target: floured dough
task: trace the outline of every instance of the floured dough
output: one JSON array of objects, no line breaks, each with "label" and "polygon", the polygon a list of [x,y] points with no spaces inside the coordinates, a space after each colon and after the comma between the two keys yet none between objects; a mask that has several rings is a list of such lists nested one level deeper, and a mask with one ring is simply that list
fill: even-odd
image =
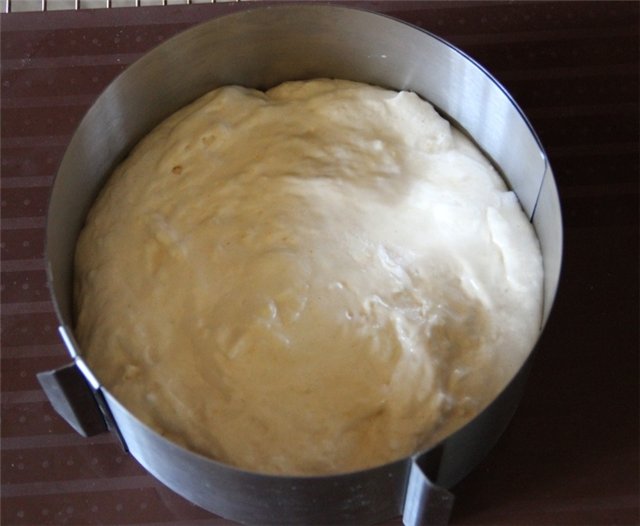
[{"label": "floured dough", "polygon": [[537,239],[515,196],[476,148],[418,96],[346,81],[319,80],[281,84],[265,93],[240,87],[220,87],[173,115],[151,132],[115,171],[91,211],[76,250],[77,336],[88,363],[106,388],[143,421],[180,444],[221,461],[255,471],[288,474],[327,474],[361,469],[403,457],[451,432],[487,405],[520,366],[537,338],[541,315],[542,264]]}]

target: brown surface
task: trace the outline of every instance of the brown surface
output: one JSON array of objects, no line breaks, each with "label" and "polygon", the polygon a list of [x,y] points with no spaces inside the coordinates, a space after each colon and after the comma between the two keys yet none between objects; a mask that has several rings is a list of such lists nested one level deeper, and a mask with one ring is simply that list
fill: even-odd
[{"label": "brown surface", "polygon": [[[638,524],[638,491],[638,2],[546,3],[475,3],[367,2],[358,5],[389,13],[439,34],[468,52],[505,84],[530,117],[548,151],[560,189],[566,230],[564,272],[556,306],[536,359],[522,406],[499,444],[481,466],[457,488],[453,524]],[[2,435],[2,524],[229,524],[184,501],[158,483],[122,451],[110,435],[81,439],[54,413],[36,382],[35,373],[69,362],[58,336],[43,272],[43,242],[47,198],[57,166],[76,124],[102,89],[131,62],[164,39],[200,21],[248,6],[241,4],[210,5],[2,15]]]}]

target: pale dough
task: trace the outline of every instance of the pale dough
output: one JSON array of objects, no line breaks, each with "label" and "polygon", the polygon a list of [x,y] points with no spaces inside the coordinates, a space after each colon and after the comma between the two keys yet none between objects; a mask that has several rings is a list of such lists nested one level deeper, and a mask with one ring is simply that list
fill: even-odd
[{"label": "pale dough", "polygon": [[150,133],[115,171],[92,209],[77,246],[76,277],[77,338],[89,364],[105,387],[140,419],[170,439],[217,460],[254,471],[287,474],[325,474],[358,470],[403,457],[451,432],[487,405],[523,362],[538,336],[541,316],[542,263],[537,239],[517,200],[482,154],[427,103],[413,93],[392,91],[353,82],[321,80],[285,83],[266,92],[236,87],[218,88],[170,117]]}]

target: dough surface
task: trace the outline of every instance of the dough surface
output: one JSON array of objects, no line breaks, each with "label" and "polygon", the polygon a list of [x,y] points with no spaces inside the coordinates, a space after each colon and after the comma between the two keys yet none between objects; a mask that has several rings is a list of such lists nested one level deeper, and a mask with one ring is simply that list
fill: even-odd
[{"label": "dough surface", "polygon": [[260,472],[296,475],[340,473],[374,466],[406,456],[450,433],[486,406],[520,366],[538,337],[541,314],[542,263],[536,236],[514,195],[475,146],[416,95],[345,81],[321,79],[286,83],[264,92],[231,86],[212,91],[167,119],[142,140],[110,178],[90,212],[77,246],[75,290],[78,341],[87,361],[105,387],[145,423],[179,444],[225,463]]}]

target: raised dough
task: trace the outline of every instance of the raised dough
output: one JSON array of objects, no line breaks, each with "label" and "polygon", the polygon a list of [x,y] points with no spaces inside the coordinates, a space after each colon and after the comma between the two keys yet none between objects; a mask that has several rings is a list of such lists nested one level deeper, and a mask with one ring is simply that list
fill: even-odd
[{"label": "raised dough", "polygon": [[403,457],[449,433],[484,407],[519,367],[537,339],[541,313],[542,264],[537,239],[518,202],[480,152],[419,96],[345,81],[288,82],[265,93],[240,87],[220,87],[173,115],[151,132],[113,174],[91,211],[76,250],[77,337],[87,361],[103,384],[140,419],[177,443],[221,461],[254,471],[289,474],[327,474],[361,469]]}]

